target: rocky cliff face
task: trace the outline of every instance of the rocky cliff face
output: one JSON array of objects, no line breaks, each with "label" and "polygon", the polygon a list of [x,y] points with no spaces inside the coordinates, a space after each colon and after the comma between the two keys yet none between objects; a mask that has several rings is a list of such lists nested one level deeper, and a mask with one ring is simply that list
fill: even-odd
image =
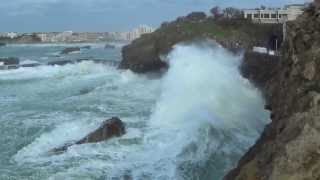
[{"label": "rocky cliff face", "polygon": [[298,20],[287,24],[287,38],[283,50],[283,56],[277,66],[275,71],[265,86],[267,99],[269,103],[267,107],[272,111],[272,123],[266,127],[261,137],[249,151],[240,161],[237,168],[230,172],[224,179],[227,180],[320,180],[320,73],[320,2],[317,0],[316,4],[306,10],[306,11]]}]

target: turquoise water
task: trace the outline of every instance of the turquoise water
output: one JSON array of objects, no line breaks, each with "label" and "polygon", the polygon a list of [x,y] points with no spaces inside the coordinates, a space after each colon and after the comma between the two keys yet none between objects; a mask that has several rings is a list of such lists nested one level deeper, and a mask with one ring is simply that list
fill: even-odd
[{"label": "turquoise water", "polygon": [[[71,179],[78,180],[125,180],[129,179],[140,180],[178,180],[182,179],[195,180],[220,179],[234,165],[241,156],[255,141],[268,119],[269,113],[263,110],[264,102],[258,90],[240,76],[237,68],[240,63],[241,57],[231,55],[221,48],[200,48],[196,46],[178,46],[168,57],[170,61],[170,69],[163,77],[158,78],[135,74],[127,70],[120,70],[113,66],[85,62],[63,66],[43,66],[0,71],[0,133],[0,180],[40,180],[44,179],[57,180]],[[25,60],[32,60],[43,62],[60,59],[71,59],[92,57],[120,61],[121,53],[121,46],[115,49],[105,50],[103,44],[92,44],[92,49],[61,57],[56,57],[59,51],[72,44],[46,45],[12,45],[0,49],[0,56],[13,56]],[[116,115],[125,122],[127,131],[126,135],[105,142],[73,146],[65,153],[58,155],[51,155],[47,152],[70,141],[79,140],[99,126],[102,121]]]},{"label": "turquoise water", "polygon": [[[111,60],[120,60],[120,56],[121,48],[124,44],[115,44],[116,49],[104,49],[105,43],[100,43],[96,44],[92,43],[75,43],[71,44],[14,44],[10,44],[5,47],[0,47],[0,57],[19,57],[21,61],[28,60],[38,61],[44,63],[52,61],[65,60],[69,60],[83,58],[91,58]],[[60,55],[60,52],[67,47],[83,47],[86,46],[91,46],[91,49],[87,50],[88,49],[83,49],[79,52],[72,53],[68,55]]]}]

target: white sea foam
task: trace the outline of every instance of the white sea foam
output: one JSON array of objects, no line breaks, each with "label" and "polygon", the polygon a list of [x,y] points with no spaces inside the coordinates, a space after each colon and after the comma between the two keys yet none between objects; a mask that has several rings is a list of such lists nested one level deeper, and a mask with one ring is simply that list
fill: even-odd
[{"label": "white sea foam", "polygon": [[[167,73],[161,80],[150,80],[145,77],[138,76],[128,71],[124,72],[115,70],[106,77],[117,78],[111,82],[118,86],[119,90],[114,92],[122,95],[117,97],[127,98],[131,93],[136,98],[131,101],[145,101],[157,98],[149,118],[142,117],[130,117],[122,118],[128,126],[128,131],[126,135],[103,143],[74,146],[65,153],[58,156],[40,156],[48,150],[71,140],[78,139],[98,125],[99,120],[90,121],[84,120],[74,121],[58,125],[50,132],[44,134],[18,152],[14,157],[15,161],[22,163],[35,163],[54,162],[55,166],[69,167],[53,175],[48,179],[59,179],[63,177],[73,178],[80,177],[112,179],[116,178],[120,179],[128,176],[135,180],[144,179],[195,179],[194,177],[182,174],[186,172],[179,168],[188,162],[190,166],[189,172],[206,162],[214,154],[223,154],[227,165],[212,165],[216,167],[222,166],[226,168],[232,166],[228,162],[235,163],[232,157],[241,153],[251,145],[258,136],[259,131],[268,120],[268,112],[264,111],[264,102],[258,90],[240,76],[238,69],[242,56],[235,56],[218,46],[205,44],[200,45],[176,45],[174,49],[168,56],[170,67]],[[68,77],[78,73],[81,69],[78,64],[77,69],[71,68],[61,73],[63,77]],[[204,175],[200,173],[195,177],[204,179]],[[71,163],[77,158],[77,166]],[[123,103],[123,99],[118,99],[117,103]],[[160,90],[159,97],[155,88]],[[225,169],[222,169],[219,175],[223,174]],[[123,108],[125,104],[117,104]]]}]

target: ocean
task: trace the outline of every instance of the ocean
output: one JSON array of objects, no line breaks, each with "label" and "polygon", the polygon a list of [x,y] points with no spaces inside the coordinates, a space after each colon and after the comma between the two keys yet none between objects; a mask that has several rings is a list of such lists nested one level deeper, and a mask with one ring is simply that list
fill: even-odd
[{"label": "ocean", "polygon": [[[135,74],[129,70],[119,70],[116,65],[100,64],[88,61],[62,66],[42,66],[0,71],[0,180],[159,180],[219,180],[232,168],[259,136],[265,124],[269,122],[269,112],[264,109],[264,101],[260,92],[247,80],[241,77],[238,69],[243,55],[234,55],[220,47],[208,45],[203,46],[179,44],[166,58],[171,67],[161,76]],[[45,63],[60,60],[73,60],[81,58],[121,61],[121,44],[117,44],[115,49],[104,49],[104,44],[19,44],[0,48],[0,57],[19,57],[21,61],[30,60]],[[103,142],[71,146],[65,153],[54,155],[47,153],[52,149],[69,142],[79,140],[98,127],[105,120],[115,116],[119,117],[126,125],[126,135]],[[59,56],[59,52],[66,47],[89,45],[93,48],[68,55]]]}]

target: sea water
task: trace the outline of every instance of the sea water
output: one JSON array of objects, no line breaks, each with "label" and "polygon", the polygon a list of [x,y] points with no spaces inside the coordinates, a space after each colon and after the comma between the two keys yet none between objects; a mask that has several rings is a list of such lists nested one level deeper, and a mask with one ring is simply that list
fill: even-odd
[{"label": "sea water", "polygon": [[[239,74],[238,68],[241,62],[242,56],[232,54],[218,46],[206,43],[201,45],[183,44],[176,45],[166,59],[171,67],[160,77],[136,74],[128,70],[120,70],[115,66],[99,64],[89,61],[61,66],[43,66],[0,71],[0,180],[40,180],[44,179],[53,180],[105,180],[219,180],[232,168],[259,136],[264,126],[268,122],[269,112],[264,110],[264,101],[259,91]],[[54,60],[85,58],[96,58],[115,61],[121,61],[121,45],[114,49],[104,49],[103,44],[90,44],[92,49],[69,55],[60,56],[59,52],[66,47],[74,46],[74,44],[47,44],[29,45],[10,45],[0,49],[0,56],[12,56],[44,63]],[[121,137],[98,143],[75,145],[62,154],[54,155],[47,153],[52,149],[71,141],[79,140],[95,129],[105,120],[117,115],[126,125],[126,134]]]}]

